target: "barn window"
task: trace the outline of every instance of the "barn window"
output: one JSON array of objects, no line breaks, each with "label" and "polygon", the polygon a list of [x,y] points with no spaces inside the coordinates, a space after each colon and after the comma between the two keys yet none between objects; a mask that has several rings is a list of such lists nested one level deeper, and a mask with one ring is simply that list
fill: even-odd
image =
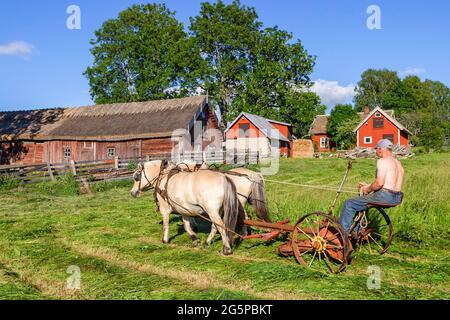
[{"label": "barn window", "polygon": [[72,152],[71,148],[65,147],[63,150],[65,160],[66,159],[70,159],[72,154]]},{"label": "barn window", "polygon": [[380,116],[381,118],[381,113],[380,112],[376,112],[375,115],[375,117],[379,118]]},{"label": "barn window", "polygon": [[367,144],[371,144],[372,142],[372,137],[364,137],[364,143]]},{"label": "barn window", "polygon": [[239,127],[239,137],[242,138],[247,138],[249,137],[249,133],[250,125],[248,124],[240,124]]},{"label": "barn window", "polygon": [[321,137],[320,140],[320,148],[328,148],[329,146],[329,139],[326,137]]},{"label": "barn window", "polygon": [[384,126],[384,119],[382,118],[374,118],[373,121],[373,128],[383,128]]},{"label": "barn window", "polygon": [[107,151],[107,155],[110,159],[111,158],[116,156],[116,149],[114,148],[108,148]]}]

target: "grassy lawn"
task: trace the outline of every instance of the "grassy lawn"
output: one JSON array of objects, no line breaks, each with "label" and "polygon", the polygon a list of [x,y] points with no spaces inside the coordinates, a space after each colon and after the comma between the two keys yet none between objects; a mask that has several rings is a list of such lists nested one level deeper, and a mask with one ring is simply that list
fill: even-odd
[{"label": "grassy lawn", "polygon": [[[171,244],[163,245],[160,241],[162,233],[161,216],[156,213],[152,193],[137,199],[130,197],[131,184],[102,189],[89,195],[66,195],[38,185],[0,193],[0,299],[450,299],[450,236],[450,209],[449,198],[450,154],[436,154],[419,156],[402,161],[406,171],[404,204],[387,212],[393,221],[395,236],[391,249],[383,256],[372,254],[365,248],[356,253],[352,263],[343,273],[336,275],[330,274],[325,270],[310,270],[298,265],[293,258],[278,257],[276,249],[283,241],[263,242],[259,240],[249,240],[240,244],[228,258],[221,255],[222,243],[218,235],[211,247],[193,247],[177,215],[171,219]],[[333,192],[301,188],[267,182],[267,194],[273,221],[288,218],[294,221],[306,213],[320,210],[326,211],[335,196]],[[332,159],[288,160],[282,160],[279,173],[269,179],[304,184],[338,186],[346,166],[346,160]],[[356,185],[360,181],[370,182],[374,174],[374,160],[355,161],[346,186]],[[71,275],[67,272],[68,266],[79,266],[81,273],[81,290],[66,290],[66,281]],[[381,267],[381,289],[372,290],[367,289],[368,267],[373,265]],[[339,213],[344,199],[351,195],[345,194],[340,198],[335,215]],[[207,238],[207,233],[199,233],[203,240]]]}]

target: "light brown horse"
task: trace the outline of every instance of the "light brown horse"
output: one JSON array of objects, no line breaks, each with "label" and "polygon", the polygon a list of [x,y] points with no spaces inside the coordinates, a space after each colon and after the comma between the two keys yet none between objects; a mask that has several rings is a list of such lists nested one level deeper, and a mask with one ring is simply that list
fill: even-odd
[{"label": "light brown horse", "polygon": [[[134,197],[138,197],[142,192],[151,188],[155,188],[159,209],[163,219],[163,243],[169,243],[169,215],[173,212],[182,215],[185,228],[194,241],[199,241],[190,226],[190,218],[199,216],[206,213],[214,226],[220,232],[223,243],[223,255],[231,255],[231,244],[232,234],[235,229],[239,210],[239,203],[236,192],[236,187],[228,177],[218,172],[207,170],[193,172],[169,169],[165,169],[162,161],[158,160],[139,164],[137,171],[133,174],[134,184],[130,194]],[[223,219],[220,217],[223,212]]]},{"label": "light brown horse", "polygon": [[[226,172],[222,171],[235,185],[240,205],[240,209],[243,213],[245,219],[249,219],[248,215],[245,209],[245,206],[247,202],[252,205],[257,216],[264,221],[270,222],[270,219],[265,194],[265,185],[263,175],[245,168],[236,168]],[[207,242],[209,245],[217,232],[217,230],[214,225],[211,228],[211,232],[208,237]],[[247,225],[242,225],[242,234],[247,236]]]}]

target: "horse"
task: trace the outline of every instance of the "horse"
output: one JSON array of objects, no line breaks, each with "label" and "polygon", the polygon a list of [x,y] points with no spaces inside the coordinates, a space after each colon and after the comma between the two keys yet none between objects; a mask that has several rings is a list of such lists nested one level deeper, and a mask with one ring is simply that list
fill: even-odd
[{"label": "horse", "polygon": [[[146,162],[139,165],[133,176],[134,184],[130,194],[134,197],[138,197],[143,191],[154,188],[156,197],[163,220],[163,243],[169,243],[169,215],[173,212],[181,215],[184,223],[184,227],[194,242],[198,242],[198,238],[190,227],[190,218],[198,217],[206,213],[213,225],[221,234],[223,245],[223,255],[232,254],[231,243],[239,212],[239,201],[237,197],[236,188],[231,179],[221,173],[208,170],[196,171],[195,172],[179,170],[175,168],[165,169],[165,163],[160,160]],[[223,212],[223,220],[219,213]]]},{"label": "horse", "polygon": [[[265,185],[263,175],[245,168],[236,168],[228,171],[220,171],[225,175],[235,184],[240,205],[240,212],[243,212],[244,218],[249,219],[248,215],[245,209],[245,205],[247,202],[252,205],[257,216],[264,221],[270,222],[269,212],[265,195]],[[207,240],[208,245],[212,241],[217,231],[217,230],[213,224]],[[247,227],[244,223],[242,227],[242,234],[247,236]]]}]

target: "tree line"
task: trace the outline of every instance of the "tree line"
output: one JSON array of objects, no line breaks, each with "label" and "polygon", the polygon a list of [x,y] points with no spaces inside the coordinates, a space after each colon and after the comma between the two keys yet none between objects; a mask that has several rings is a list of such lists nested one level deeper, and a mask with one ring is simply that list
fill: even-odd
[{"label": "tree line", "polygon": [[106,21],[91,40],[94,63],[84,72],[89,81],[91,96],[96,103],[128,102],[183,97],[200,92],[208,94],[220,111],[223,127],[241,112],[245,111],[292,124],[297,138],[306,135],[315,116],[324,113],[326,108],[315,93],[308,91],[312,84],[310,77],[317,58],[309,54],[299,40],[294,40],[292,34],[277,27],[264,27],[254,8],[243,5],[237,0],[227,5],[220,0],[215,3],[203,2],[197,16],[191,18],[187,29],[164,4],[152,4],[134,5],[120,13],[118,18]]}]

